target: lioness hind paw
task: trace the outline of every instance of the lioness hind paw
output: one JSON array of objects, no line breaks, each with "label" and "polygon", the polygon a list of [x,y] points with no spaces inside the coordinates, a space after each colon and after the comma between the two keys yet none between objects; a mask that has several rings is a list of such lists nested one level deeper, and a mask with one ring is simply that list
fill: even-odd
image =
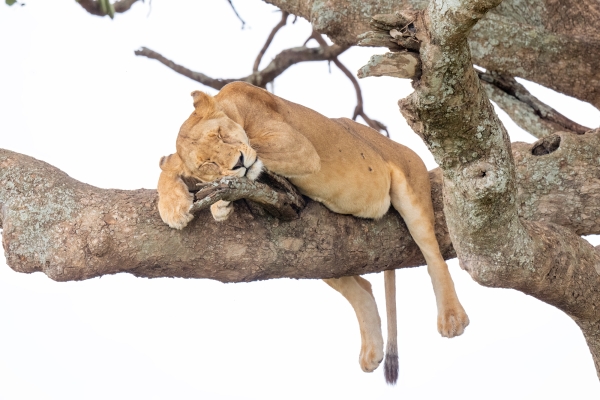
[{"label": "lioness hind paw", "polygon": [[379,366],[383,359],[383,350],[379,348],[372,348],[368,349],[364,348],[361,351],[359,358],[359,362],[361,369],[365,372],[372,372]]}]

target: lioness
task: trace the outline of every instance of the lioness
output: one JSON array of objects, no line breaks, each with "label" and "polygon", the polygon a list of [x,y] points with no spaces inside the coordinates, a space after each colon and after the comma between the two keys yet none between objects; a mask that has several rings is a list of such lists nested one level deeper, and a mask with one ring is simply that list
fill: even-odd
[{"label": "lioness", "polygon": [[[438,308],[438,329],[442,336],[453,337],[462,334],[469,320],[455,293],[454,285],[434,234],[434,219],[428,174],[422,160],[411,150],[383,136],[374,130],[348,119],[329,119],[310,109],[280,98],[264,90],[245,83],[237,82],[226,85],[214,98],[198,90],[192,93],[195,110],[181,127],[176,144],[177,153],[161,158],[160,165],[162,170],[158,184],[159,201],[158,206],[163,221],[173,228],[182,229],[194,217],[189,213],[194,198],[184,182],[185,177],[207,182],[228,176],[257,179],[263,167],[287,178],[305,195],[322,203],[332,211],[364,218],[380,218],[387,212],[391,203],[404,219],[412,236],[424,255],[432,281]],[[383,359],[383,342],[380,319],[369,282],[359,276],[325,279],[326,283],[341,293],[351,304],[357,314],[362,340],[359,362],[364,371],[372,372]],[[385,273],[388,308],[388,339],[385,374],[389,384],[397,380],[395,292],[394,270]],[[212,216],[218,221],[225,220],[234,209],[226,200],[211,205]]]}]

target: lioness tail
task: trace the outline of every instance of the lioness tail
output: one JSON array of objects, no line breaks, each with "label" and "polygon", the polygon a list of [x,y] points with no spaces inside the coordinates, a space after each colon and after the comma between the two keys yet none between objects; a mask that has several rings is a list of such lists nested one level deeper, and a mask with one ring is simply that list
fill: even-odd
[{"label": "lioness tail", "polygon": [[397,381],[399,373],[399,368],[397,344],[397,324],[396,299],[395,270],[386,270],[384,273],[384,280],[386,304],[387,324],[388,333],[387,334],[387,342],[384,366],[384,373],[386,381],[389,385],[395,385]]}]

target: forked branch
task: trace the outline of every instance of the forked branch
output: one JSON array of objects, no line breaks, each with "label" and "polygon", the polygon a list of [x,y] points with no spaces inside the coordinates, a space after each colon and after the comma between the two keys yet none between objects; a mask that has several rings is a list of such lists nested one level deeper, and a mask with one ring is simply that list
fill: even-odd
[{"label": "forked branch", "polygon": [[135,51],[136,55],[146,57],[157,60],[173,70],[191,79],[218,90],[229,83],[237,81],[244,81],[263,88],[293,65],[303,62],[316,61],[323,61],[330,60],[342,53],[349,47],[333,45],[325,47],[309,48],[303,46],[284,50],[280,53],[263,69],[245,77],[230,79],[216,79],[208,76],[200,72],[193,71],[170,60],[158,53],[147,48],[143,47]]}]

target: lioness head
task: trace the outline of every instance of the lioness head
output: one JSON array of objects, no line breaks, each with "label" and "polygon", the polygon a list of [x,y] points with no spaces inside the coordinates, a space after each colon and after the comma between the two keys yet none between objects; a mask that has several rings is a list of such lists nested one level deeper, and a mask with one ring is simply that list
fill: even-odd
[{"label": "lioness head", "polygon": [[248,138],[243,128],[227,116],[221,109],[213,97],[200,91],[192,92],[195,110],[183,124],[178,135],[176,144],[177,152],[161,159],[160,166],[162,170],[175,172],[184,177],[191,177],[203,182],[210,182],[227,176],[246,177],[253,180],[258,177],[262,169],[262,162],[257,159],[256,151],[250,147]]}]

